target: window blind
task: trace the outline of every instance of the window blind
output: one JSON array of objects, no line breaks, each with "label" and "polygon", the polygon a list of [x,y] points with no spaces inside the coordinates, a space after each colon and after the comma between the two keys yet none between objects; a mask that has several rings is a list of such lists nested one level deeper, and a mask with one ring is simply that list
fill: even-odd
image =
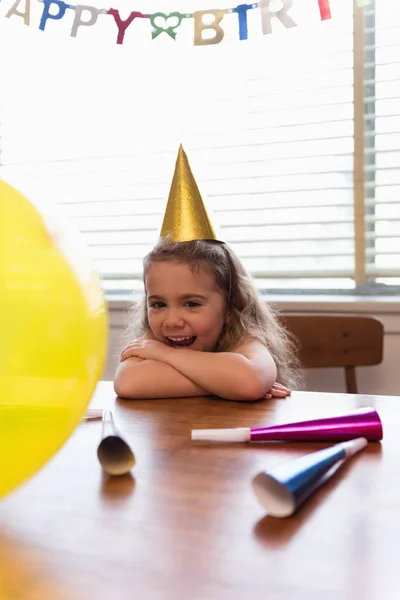
[{"label": "window blind", "polygon": [[[291,11],[299,27],[286,29],[277,21],[271,34],[238,41],[236,15],[224,16],[225,40],[219,45],[194,47],[188,31],[174,42],[165,35],[152,41],[138,27],[122,46],[115,46],[105,26],[92,28],[76,39],[68,38],[69,27],[59,22],[44,33],[4,17],[0,24],[0,43],[10,59],[0,66],[1,81],[0,176],[34,199],[56,206],[83,234],[108,293],[116,294],[141,289],[142,258],[157,240],[179,143],[183,142],[197,180],[226,239],[263,289],[352,289],[372,283],[400,283],[400,103],[400,19],[394,0],[386,0],[353,13],[352,1],[331,0],[332,19],[321,22],[314,0],[296,2]],[[150,9],[204,10],[204,2],[163,1],[162,7],[153,2]],[[226,7],[226,3],[213,2],[213,8]],[[258,11],[253,11],[254,28]]]},{"label": "window blind", "polygon": [[400,283],[400,116],[400,14],[397,3],[393,1],[385,2],[375,0],[365,11],[364,57],[365,63],[365,167],[365,180],[366,278],[371,278],[386,283]]}]

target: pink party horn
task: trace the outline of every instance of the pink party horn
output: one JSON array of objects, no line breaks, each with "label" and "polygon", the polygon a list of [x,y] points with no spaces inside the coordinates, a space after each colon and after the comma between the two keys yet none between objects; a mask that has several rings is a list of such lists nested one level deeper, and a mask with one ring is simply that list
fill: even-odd
[{"label": "pink party horn", "polygon": [[348,413],[336,416],[258,428],[235,428],[192,430],[192,440],[231,442],[302,441],[313,442],[341,442],[364,436],[369,441],[379,441],[383,438],[382,423],[376,410],[372,408],[361,408]]},{"label": "pink party horn", "polygon": [[272,469],[258,473],[253,479],[252,483],[254,492],[260,503],[270,516],[283,518],[292,515],[312,494],[318,488],[334,475],[338,469],[352,456],[366,447],[368,441],[364,438],[358,438],[291,460],[279,465]]}]

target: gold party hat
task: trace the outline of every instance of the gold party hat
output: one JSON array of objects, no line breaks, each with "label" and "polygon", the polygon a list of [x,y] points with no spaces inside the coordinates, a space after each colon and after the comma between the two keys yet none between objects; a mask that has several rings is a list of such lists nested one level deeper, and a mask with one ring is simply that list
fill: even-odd
[{"label": "gold party hat", "polygon": [[181,144],[179,148],[176,164],[160,234],[161,237],[167,237],[172,242],[180,242],[196,240],[214,240],[219,241],[194,177],[186,154]]}]

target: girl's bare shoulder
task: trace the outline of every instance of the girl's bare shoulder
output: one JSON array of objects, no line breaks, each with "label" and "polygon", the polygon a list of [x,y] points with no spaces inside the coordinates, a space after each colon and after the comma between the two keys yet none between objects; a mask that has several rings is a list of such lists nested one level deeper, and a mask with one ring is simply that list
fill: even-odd
[{"label": "girl's bare shoulder", "polygon": [[235,347],[230,350],[232,352],[241,354],[249,358],[253,358],[256,356],[265,357],[270,355],[268,348],[257,339],[247,334]]},{"label": "girl's bare shoulder", "polygon": [[275,381],[277,374],[276,364],[268,348],[256,338],[247,335],[232,351],[243,356],[250,361],[250,362],[259,374],[263,377],[272,377]]}]

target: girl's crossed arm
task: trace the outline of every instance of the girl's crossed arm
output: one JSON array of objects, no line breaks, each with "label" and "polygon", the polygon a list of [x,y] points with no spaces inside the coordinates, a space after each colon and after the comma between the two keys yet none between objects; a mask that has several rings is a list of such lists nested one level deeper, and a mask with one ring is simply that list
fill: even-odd
[{"label": "girl's crossed arm", "polygon": [[139,399],[146,399],[188,397],[210,395],[212,392],[203,389],[178,371],[166,363],[159,361],[150,359],[145,360],[138,358],[134,355],[130,355],[119,364],[114,380],[114,389],[117,395],[124,398]]},{"label": "girl's crossed arm", "polygon": [[[135,357],[143,360],[143,364],[155,361],[171,367],[184,377],[188,384],[193,384],[193,393],[183,395],[200,395],[213,394],[230,400],[255,400],[265,396],[274,389],[276,376],[276,366],[268,350],[257,340],[248,338],[231,352],[202,352],[181,348],[177,349],[158,341],[149,339],[137,340],[129,345],[123,352],[121,356],[121,361],[125,361],[130,357]],[[118,371],[115,386],[117,394],[122,395],[118,388]],[[160,397],[170,397],[166,388]],[[139,363],[135,367],[136,372],[134,376],[139,377]],[[160,364],[160,386],[163,387],[161,368]],[[284,392],[277,390],[277,395],[288,395]],[[148,395],[144,396],[135,394],[135,397],[151,397]],[[154,368],[154,376],[156,376],[156,362]],[[153,385],[148,380],[147,387]]]}]

